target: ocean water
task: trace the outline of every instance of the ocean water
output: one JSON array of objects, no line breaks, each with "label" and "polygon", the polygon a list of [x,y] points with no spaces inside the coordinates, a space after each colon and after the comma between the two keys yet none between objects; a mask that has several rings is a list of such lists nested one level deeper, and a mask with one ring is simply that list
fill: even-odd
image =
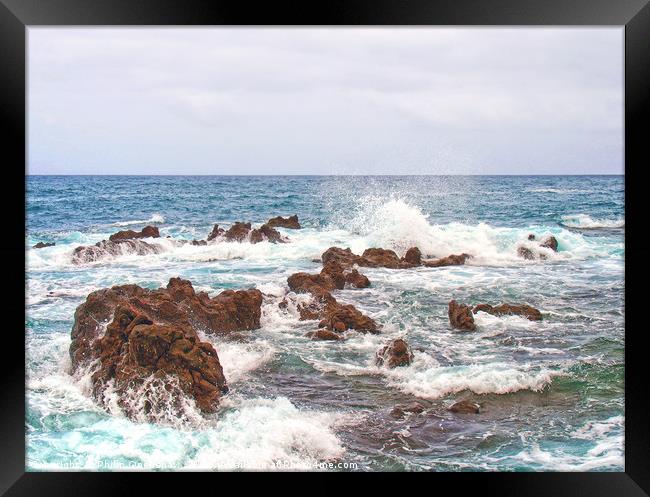
[{"label": "ocean water", "polygon": [[[26,285],[27,409],[27,470],[113,469],[286,469],[482,471],[622,471],[624,467],[624,176],[217,177],[29,176],[27,183]],[[212,295],[229,288],[257,287],[265,294],[261,326],[240,343],[205,335],[215,346],[231,389],[215,415],[202,416],[188,398],[185,417],[165,416],[156,423],[130,422],[117,407],[105,411],[90,398],[88,374],[70,375],[68,353],[74,310],[92,290],[130,282],[151,288],[163,286],[173,276],[181,276]],[[402,255],[411,245],[434,257],[467,251],[475,257],[463,266],[398,270],[362,268],[373,284],[367,289],[337,291],[336,298],[357,307],[382,325],[381,335],[350,334],[347,340],[335,343],[311,341],[303,336],[316,328],[316,322],[300,321],[294,307],[282,312],[277,305],[288,290],[285,278],[297,271],[319,272],[321,265],[311,261],[331,246],[349,247],[358,254],[368,247],[392,248]],[[214,223],[226,225],[238,220],[261,224],[272,216],[298,214],[303,230],[279,230],[291,239],[287,244],[221,242],[205,246],[178,246],[163,237],[204,240]],[[128,254],[86,265],[73,265],[70,257],[75,246],[94,243],[121,229],[139,229],[148,223],[160,227],[163,253],[143,256]],[[541,322],[477,313],[475,334],[451,330],[446,307],[451,298],[467,303],[527,302],[545,315]],[[411,366],[392,370],[374,366],[374,354],[386,341],[403,335],[416,351]],[[543,261],[526,261],[516,255],[529,233],[554,234],[560,249]],[[426,413],[398,419],[390,414],[394,406],[416,400],[431,406]],[[453,414],[447,408],[458,399],[469,399],[482,404],[481,414]],[[30,249],[38,241],[57,242],[53,248]]]}]

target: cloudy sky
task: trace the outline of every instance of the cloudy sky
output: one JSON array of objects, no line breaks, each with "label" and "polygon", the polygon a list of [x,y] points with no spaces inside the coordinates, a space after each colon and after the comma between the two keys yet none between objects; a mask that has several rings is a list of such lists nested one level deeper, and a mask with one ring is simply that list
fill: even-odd
[{"label": "cloudy sky", "polygon": [[623,174],[623,28],[226,28],[31,28],[28,32],[28,174],[586,174]]}]

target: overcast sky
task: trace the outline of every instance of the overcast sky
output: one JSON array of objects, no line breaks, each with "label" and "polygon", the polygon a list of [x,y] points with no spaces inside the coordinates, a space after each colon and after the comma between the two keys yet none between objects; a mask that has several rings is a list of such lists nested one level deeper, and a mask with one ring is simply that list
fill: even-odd
[{"label": "overcast sky", "polygon": [[623,174],[623,28],[227,28],[33,28],[28,28],[28,174],[552,174]]}]

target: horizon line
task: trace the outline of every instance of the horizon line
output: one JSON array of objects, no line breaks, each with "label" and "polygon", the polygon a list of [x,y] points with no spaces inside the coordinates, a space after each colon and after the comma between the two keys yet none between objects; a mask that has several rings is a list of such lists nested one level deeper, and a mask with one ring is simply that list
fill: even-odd
[{"label": "horizon line", "polygon": [[259,176],[278,177],[319,177],[328,176],[333,177],[337,176],[346,177],[383,176],[391,177],[400,176],[433,176],[437,177],[442,176],[625,176],[624,172],[620,173],[581,173],[569,174],[565,173],[557,174],[548,173],[538,174],[520,174],[516,173],[484,174],[473,173],[463,174],[359,174],[155,174],[111,174],[47,173],[25,174],[26,177],[33,176],[98,176],[147,177],[157,176],[164,177],[186,177],[190,176],[201,177],[255,177]]}]

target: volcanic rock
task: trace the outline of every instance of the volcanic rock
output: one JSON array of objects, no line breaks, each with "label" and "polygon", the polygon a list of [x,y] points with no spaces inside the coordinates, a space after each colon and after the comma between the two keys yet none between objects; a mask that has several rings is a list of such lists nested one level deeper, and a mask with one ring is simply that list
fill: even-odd
[{"label": "volcanic rock", "polygon": [[291,229],[299,229],[302,227],[299,223],[297,214],[286,218],[279,216],[270,219],[266,224],[270,227],[279,227]]},{"label": "volcanic rock", "polygon": [[109,237],[109,241],[114,241],[134,239],[143,238],[156,238],[160,237],[159,228],[152,226],[146,226],[139,232],[129,230],[119,231]]},{"label": "volcanic rock", "polygon": [[559,251],[558,250],[558,242],[557,240],[554,236],[550,235],[545,238],[544,239],[540,244],[541,247],[549,248],[555,252]]},{"label": "volcanic rock", "polygon": [[225,333],[259,328],[262,297],[260,290],[225,291],[211,299],[205,292],[196,293],[189,281],[178,278],[171,278],[166,288],[151,290],[134,285],[123,285],[92,292],[76,310],[71,335],[70,355],[73,373],[82,367],[90,366],[94,368],[91,380],[93,395],[100,402],[104,401],[104,391],[110,386],[118,395],[118,402],[130,418],[139,415],[128,398],[139,391],[151,393],[146,385],[155,380],[160,392],[169,391],[171,395],[150,396],[144,408],[147,414],[153,415],[165,409],[177,409],[179,396],[173,392],[182,392],[193,398],[203,412],[214,412],[220,395],[227,391],[227,384],[216,351],[211,344],[200,340],[197,329],[207,333]]},{"label": "volcanic rock", "polygon": [[80,246],[75,248],[72,255],[72,263],[79,264],[93,262],[106,257],[125,255],[143,255],[156,254],[163,251],[163,247],[159,245],[146,242],[136,239],[126,239],[114,241],[103,240],[91,246]]},{"label": "volcanic rock", "polygon": [[47,248],[45,247],[55,246],[55,243],[39,242],[33,246],[34,249]]},{"label": "volcanic rock", "polygon": [[245,240],[248,236],[251,229],[251,223],[236,222],[225,232],[224,237],[228,240],[241,242]]},{"label": "volcanic rock", "polygon": [[376,364],[380,366],[384,365],[391,368],[410,365],[413,359],[413,354],[409,345],[404,339],[399,338],[391,341],[376,353]]},{"label": "volcanic rock", "polygon": [[474,307],[473,312],[475,313],[481,311],[497,316],[506,315],[519,315],[533,321],[537,321],[542,319],[542,315],[539,310],[526,304],[517,305],[505,303],[497,306],[492,306],[488,304],[479,304]]},{"label": "volcanic rock", "polygon": [[466,400],[462,400],[455,403],[449,407],[449,411],[456,413],[462,413],[479,414],[481,406],[477,403]]},{"label": "volcanic rock", "polygon": [[446,257],[441,258],[433,260],[427,260],[423,261],[422,265],[429,267],[439,267],[455,265],[464,265],[466,261],[472,257],[471,255],[465,253],[461,253],[463,254],[453,255],[453,254]]},{"label": "volcanic rock", "polygon": [[343,340],[344,338],[342,334],[323,328],[321,328],[313,332],[309,332],[305,335],[313,340],[329,340],[334,341],[339,340]]},{"label": "volcanic rock", "polygon": [[459,304],[454,300],[449,301],[448,314],[452,327],[468,331],[474,331],[476,328],[471,308],[464,304]]},{"label": "volcanic rock", "polygon": [[409,414],[419,414],[423,412],[428,407],[421,402],[416,401],[406,404],[401,404],[394,407],[391,411],[391,415],[396,418],[402,418]]},{"label": "volcanic rock", "polygon": [[222,227],[221,229],[218,224],[215,224],[207,238],[207,241],[210,241],[220,236],[224,235],[225,231]]},{"label": "volcanic rock", "polygon": [[250,239],[251,243],[258,243],[266,240],[272,243],[285,243],[286,241],[278,231],[271,227],[267,224],[263,224],[260,228],[252,230],[250,234]]},{"label": "volcanic rock", "polygon": [[413,247],[408,249],[405,255],[401,260],[414,266],[418,266],[422,264],[422,254],[418,247]]}]

